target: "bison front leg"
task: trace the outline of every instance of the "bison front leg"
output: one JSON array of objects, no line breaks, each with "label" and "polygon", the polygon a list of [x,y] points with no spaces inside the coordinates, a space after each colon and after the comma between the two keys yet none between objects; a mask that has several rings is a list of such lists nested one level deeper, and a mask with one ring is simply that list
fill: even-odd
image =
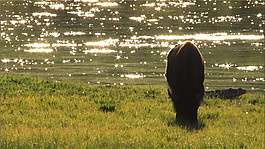
[{"label": "bison front leg", "polygon": [[196,125],[198,124],[198,120],[197,118],[199,105],[189,104],[180,104],[180,106],[179,104],[177,108],[174,109],[177,109],[176,114],[176,119],[177,123],[187,125]]},{"label": "bison front leg", "polygon": [[[168,88],[168,94],[171,99],[173,103],[174,108],[176,113],[176,119],[177,123],[182,124],[190,124],[188,125],[195,124],[195,126],[198,122],[198,118],[197,120],[198,111],[197,113],[200,104],[195,101],[200,101],[194,97],[194,98],[195,99],[191,100],[193,98],[189,97],[187,99],[187,95],[186,97],[175,96]],[[192,101],[194,102],[191,102]]]},{"label": "bison front leg", "polygon": [[190,125],[198,124],[198,120],[197,117],[198,113],[198,109],[200,105],[200,97],[201,99],[203,95],[201,94],[197,94],[197,98],[196,96],[192,97],[190,97],[187,95],[182,97],[180,96],[175,96],[168,88],[168,94],[171,99],[173,103],[174,108],[176,113],[176,119],[177,123],[181,124]]}]

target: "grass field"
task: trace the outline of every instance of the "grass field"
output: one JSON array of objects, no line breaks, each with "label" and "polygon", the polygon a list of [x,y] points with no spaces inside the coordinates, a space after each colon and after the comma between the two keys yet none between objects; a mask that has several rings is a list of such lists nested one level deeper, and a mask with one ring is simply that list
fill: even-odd
[{"label": "grass field", "polygon": [[247,94],[232,100],[210,99],[205,99],[199,109],[199,126],[194,128],[177,125],[175,122],[175,115],[171,101],[168,97],[166,88],[157,86],[129,86],[91,85],[63,82],[56,82],[48,80],[23,76],[1,76],[1,148],[101,148],[247,148],[251,149],[260,148],[264,148],[264,106],[265,102],[263,94]]}]

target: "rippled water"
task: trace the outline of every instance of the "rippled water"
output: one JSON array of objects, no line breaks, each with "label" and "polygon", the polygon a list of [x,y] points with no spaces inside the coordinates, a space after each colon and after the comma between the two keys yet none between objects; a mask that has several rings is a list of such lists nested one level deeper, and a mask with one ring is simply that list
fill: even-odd
[{"label": "rippled water", "polygon": [[264,12],[265,2],[261,0],[228,0],[224,1],[214,0],[175,0],[171,1],[163,0],[112,0],[108,1],[92,0],[28,1],[4,1],[1,4],[1,64],[2,75],[10,73],[32,75],[57,80],[66,80],[96,84],[106,84],[123,85],[130,84],[153,85],[167,85],[164,76],[167,52],[171,48],[188,40],[194,42],[199,48],[204,58],[206,67],[206,78],[205,85],[207,90],[235,87],[239,87],[249,90],[264,91]]}]

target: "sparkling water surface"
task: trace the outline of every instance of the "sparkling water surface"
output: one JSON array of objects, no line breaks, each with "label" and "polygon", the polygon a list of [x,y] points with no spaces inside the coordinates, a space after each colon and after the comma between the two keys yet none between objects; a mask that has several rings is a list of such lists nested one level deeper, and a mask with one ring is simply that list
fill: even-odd
[{"label": "sparkling water surface", "polygon": [[206,68],[206,75],[205,86],[207,90],[234,88],[241,88],[253,91],[264,91],[264,28],[265,20],[264,13],[265,2],[261,0],[229,0],[225,1],[217,0],[127,0],[112,0],[108,1],[92,0],[76,0],[42,1],[18,0],[12,1],[2,0],[1,5],[1,67],[2,75],[13,74],[22,74],[47,78],[59,81],[70,81],[94,84],[129,85],[167,85],[164,75],[167,52],[176,45],[189,41],[195,43],[203,55]]}]

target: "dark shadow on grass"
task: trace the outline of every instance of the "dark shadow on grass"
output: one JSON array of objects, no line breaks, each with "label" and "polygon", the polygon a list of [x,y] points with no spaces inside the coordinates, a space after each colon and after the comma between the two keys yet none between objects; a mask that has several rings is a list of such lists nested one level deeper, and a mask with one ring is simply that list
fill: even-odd
[{"label": "dark shadow on grass", "polygon": [[196,124],[182,123],[176,121],[176,119],[170,119],[168,123],[168,126],[171,127],[176,127],[174,126],[180,127],[186,129],[190,131],[198,130],[202,130],[205,126],[205,123],[203,121],[199,120],[200,121]]}]

